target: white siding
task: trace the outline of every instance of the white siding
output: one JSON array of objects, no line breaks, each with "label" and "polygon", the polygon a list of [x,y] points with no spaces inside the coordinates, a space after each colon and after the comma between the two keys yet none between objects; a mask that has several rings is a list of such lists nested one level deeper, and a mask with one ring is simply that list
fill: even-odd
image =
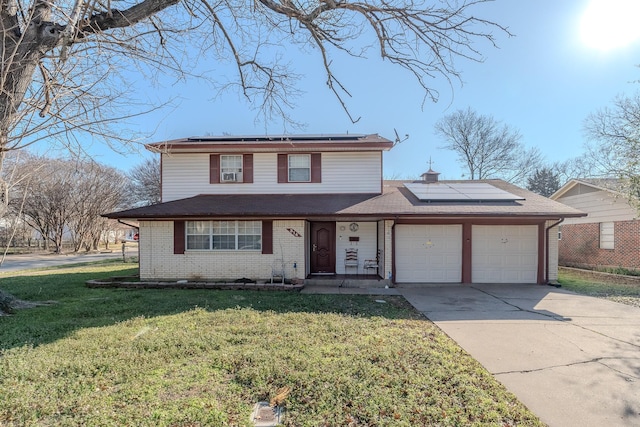
[{"label": "white siding", "polygon": [[600,190],[598,191],[572,195],[558,198],[557,201],[564,204],[588,213],[587,217],[575,218],[567,218],[563,224],[572,224],[593,223],[623,221],[631,220],[637,218],[638,214],[636,210],[632,208],[624,197],[620,196],[616,197],[613,193]]},{"label": "white siding", "polygon": [[[358,248],[358,260],[359,264],[357,273],[363,274],[363,263],[365,259],[375,259],[377,248],[377,222],[357,222],[358,226],[358,230],[354,232],[350,230],[349,225],[353,222],[336,222],[336,229],[337,236],[336,241],[336,274],[356,274],[355,268],[349,267],[346,272],[344,262],[346,248]],[[348,237],[359,237],[359,242],[350,242]]]},{"label": "white siding", "polygon": [[277,153],[257,153],[253,154],[254,182],[249,184],[235,183],[209,184],[209,153],[187,154],[162,154],[162,194],[164,202],[190,197],[200,194],[284,194],[335,193],[379,193],[381,189],[381,152],[332,152],[322,154],[321,167],[322,183],[277,183]]},{"label": "white siding", "polygon": [[[285,266],[286,278],[302,278],[306,269],[304,252],[305,232],[305,222],[301,220],[273,221],[273,254],[263,254],[259,252],[229,251],[187,251],[183,254],[173,254],[173,221],[140,221],[140,276],[142,280],[157,279],[166,279],[175,280],[186,279],[197,280],[201,279],[218,280],[224,279],[233,280],[240,278],[261,279],[270,279],[271,267],[276,259],[283,259]],[[286,229],[290,228],[300,233],[298,238]]]}]

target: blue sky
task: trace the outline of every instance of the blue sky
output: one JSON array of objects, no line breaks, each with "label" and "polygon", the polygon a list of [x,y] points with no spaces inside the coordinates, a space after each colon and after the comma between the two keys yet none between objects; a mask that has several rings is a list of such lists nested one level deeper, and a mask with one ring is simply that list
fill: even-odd
[{"label": "blue sky", "polygon": [[[478,45],[486,59],[482,64],[457,59],[456,66],[462,73],[463,85],[454,80],[451,88],[442,77],[432,83],[442,93],[438,103],[424,102],[420,87],[407,72],[375,58],[372,51],[370,59],[345,59],[339,62],[337,73],[354,97],[348,101],[352,114],[362,118],[353,125],[324,83],[319,57],[294,51],[290,59],[306,75],[298,84],[304,93],[291,113],[292,118],[306,124],[306,128],[291,133],[377,133],[390,139],[394,139],[394,128],[401,135],[409,134],[409,138],[385,154],[385,176],[398,178],[415,177],[428,169],[429,157],[443,179],[458,179],[464,173],[451,152],[437,148],[443,143],[434,134],[434,123],[445,115],[470,106],[479,113],[489,115],[521,132],[526,147],[538,146],[549,162],[575,157],[582,152],[584,141],[582,123],[588,114],[608,105],[617,94],[632,94],[640,88],[640,40],[615,48],[603,49],[587,44],[581,35],[581,19],[590,2],[603,0],[499,0],[478,7],[479,14],[508,27],[515,37],[498,34],[499,49]],[[158,101],[173,99],[173,106],[135,120],[131,123],[145,132],[155,132],[146,142],[210,134],[280,134],[284,132],[282,123],[255,123],[255,113],[240,96],[232,92],[216,97],[215,91],[196,79],[178,83],[164,78],[152,86],[140,78],[137,86],[142,94]],[[136,155],[121,156],[96,143],[88,150],[98,161],[126,170],[140,162],[142,157],[151,155],[143,149]],[[620,20],[640,10],[624,10],[624,0],[604,0],[609,10],[617,13],[611,18],[599,10],[600,28],[606,30],[608,22],[615,23],[618,29],[626,27]],[[233,78],[232,68],[204,61],[201,66],[228,78]]]}]

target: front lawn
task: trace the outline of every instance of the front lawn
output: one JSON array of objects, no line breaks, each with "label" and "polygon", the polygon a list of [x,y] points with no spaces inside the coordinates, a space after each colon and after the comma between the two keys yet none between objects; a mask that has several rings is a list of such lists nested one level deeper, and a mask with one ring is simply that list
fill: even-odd
[{"label": "front lawn", "polygon": [[593,274],[589,271],[582,271],[575,269],[560,269],[558,282],[562,285],[563,288],[581,294],[607,299],[636,307],[640,307],[640,285],[635,281],[626,281],[624,276],[618,276],[610,274],[599,278],[598,274]]},{"label": "front lawn", "polygon": [[487,426],[542,425],[539,420],[498,383],[491,375],[431,323],[412,310],[402,298],[334,295],[304,295],[295,293],[199,290],[122,290],[85,288],[85,279],[129,274],[126,264],[71,268],[0,279],[0,288],[26,300],[57,300],[56,304],[20,311],[10,317],[0,317],[0,425],[19,426],[121,426],[250,426],[251,409],[256,402],[271,399],[282,386],[292,389],[282,405],[286,408],[285,426],[449,426],[468,425]]}]

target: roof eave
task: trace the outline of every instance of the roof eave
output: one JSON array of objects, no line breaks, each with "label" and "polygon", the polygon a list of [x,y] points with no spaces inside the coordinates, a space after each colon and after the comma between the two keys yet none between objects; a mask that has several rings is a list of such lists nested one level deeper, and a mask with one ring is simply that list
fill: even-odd
[{"label": "roof eave", "polygon": [[376,134],[364,135],[336,135],[316,136],[294,135],[290,137],[282,136],[271,137],[267,136],[262,137],[254,136],[223,138],[225,137],[197,137],[177,139],[146,144],[145,147],[152,152],[160,153],[181,152],[236,152],[246,150],[257,152],[272,152],[298,150],[305,151],[310,151],[322,149],[322,151],[388,151],[394,146],[394,142]]},{"label": "roof eave", "polygon": [[237,213],[209,215],[205,214],[165,215],[161,214],[157,215],[145,215],[137,216],[125,215],[121,216],[116,212],[101,216],[112,219],[149,220],[191,220],[209,218],[260,218],[265,219],[269,218],[280,219],[303,219],[323,217],[350,218],[356,217],[361,218],[406,219],[447,219],[470,218],[478,219],[501,218],[536,219],[552,220],[553,219],[586,217],[587,213],[524,213],[520,214],[512,213],[436,213],[432,214],[416,213],[394,213],[390,212],[382,213],[353,213],[349,212],[301,213],[292,214],[282,213],[281,214],[245,213],[241,214]]}]

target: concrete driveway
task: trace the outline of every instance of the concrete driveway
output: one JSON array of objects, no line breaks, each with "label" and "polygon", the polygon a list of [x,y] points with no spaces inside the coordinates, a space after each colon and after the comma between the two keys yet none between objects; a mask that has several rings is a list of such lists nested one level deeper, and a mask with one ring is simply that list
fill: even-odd
[{"label": "concrete driveway", "polygon": [[640,309],[601,299],[579,295],[549,286],[533,285],[443,285],[439,286],[400,288],[400,292],[410,303],[438,326],[485,367],[544,422],[553,427],[580,426],[640,426]]}]

